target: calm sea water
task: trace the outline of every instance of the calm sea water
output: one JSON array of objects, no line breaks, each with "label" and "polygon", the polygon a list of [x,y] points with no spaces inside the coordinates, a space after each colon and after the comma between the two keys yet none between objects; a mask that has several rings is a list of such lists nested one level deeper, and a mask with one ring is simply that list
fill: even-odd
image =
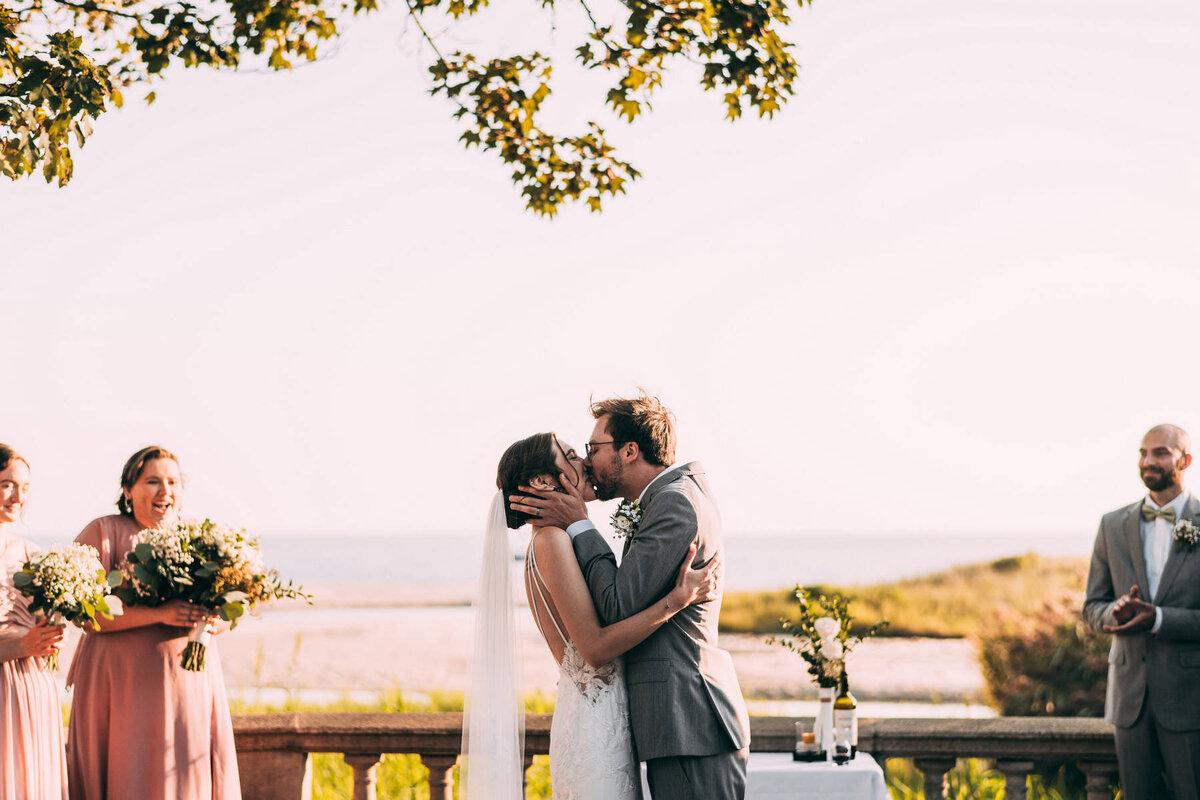
[{"label": "calm sea water", "polygon": [[[726,532],[726,573],[728,590],[773,589],[822,582],[848,585],[879,582],[920,575],[952,566],[1032,552],[1049,556],[1089,556],[1093,533],[936,534],[891,532],[875,533],[752,533]],[[304,583],[360,583],[410,585],[472,585],[479,571],[482,533],[445,533],[431,534],[366,532],[294,533],[277,532],[260,535],[265,560],[285,577]],[[528,537],[513,533],[514,554],[522,554]],[[32,538],[44,546],[70,538],[39,535]]]}]

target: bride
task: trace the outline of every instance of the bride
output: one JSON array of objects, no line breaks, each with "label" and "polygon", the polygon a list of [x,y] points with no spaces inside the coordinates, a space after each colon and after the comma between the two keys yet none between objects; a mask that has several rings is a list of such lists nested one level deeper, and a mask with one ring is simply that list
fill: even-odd
[{"label": "bride", "polygon": [[700,569],[690,569],[697,546],[694,542],[681,564],[675,584],[654,605],[631,617],[608,626],[601,626],[567,533],[558,527],[539,527],[536,518],[508,508],[507,495],[518,493],[518,486],[561,491],[556,476],[565,475],[588,501],[596,499],[579,455],[548,432],[526,438],[510,446],[498,463],[498,492],[492,506],[479,597],[476,602],[475,656],[472,667],[472,689],[466,705],[460,799],[518,800],[523,797],[523,706],[518,690],[519,679],[509,566],[512,560],[506,533],[531,521],[533,529],[525,561],[524,588],[535,623],[559,666],[555,711],[551,725],[550,764],[553,796],[558,800],[635,800],[640,797],[640,778],[630,736],[621,655],[651,634],[686,606],[717,597],[721,562],[717,557]]}]

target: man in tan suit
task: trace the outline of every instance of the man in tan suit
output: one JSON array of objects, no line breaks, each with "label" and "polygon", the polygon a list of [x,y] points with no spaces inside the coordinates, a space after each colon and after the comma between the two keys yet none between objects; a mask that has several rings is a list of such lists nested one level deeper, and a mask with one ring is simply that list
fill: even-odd
[{"label": "man in tan suit", "polygon": [[1103,516],[1092,556],[1083,615],[1092,628],[1115,634],[1110,654],[1105,717],[1115,725],[1115,742],[1125,800],[1200,800],[1200,552],[1186,537],[1186,520],[1200,526],[1200,502],[1182,487],[1182,477],[1192,460],[1189,435],[1176,425],[1158,425],[1145,434],[1139,452],[1140,477],[1149,491],[1147,497]]}]

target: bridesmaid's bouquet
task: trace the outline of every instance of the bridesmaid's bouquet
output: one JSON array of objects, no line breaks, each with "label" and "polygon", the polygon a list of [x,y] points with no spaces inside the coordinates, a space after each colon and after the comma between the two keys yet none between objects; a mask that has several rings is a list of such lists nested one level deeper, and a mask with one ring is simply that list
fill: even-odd
[{"label": "bridesmaid's bouquet", "polygon": [[[13,586],[30,599],[29,612],[43,616],[52,624],[70,623],[82,628],[85,624],[99,630],[98,615],[110,620],[123,612],[122,601],[114,594],[111,581],[99,559],[97,551],[90,545],[72,543],[52,548],[26,563],[13,576]],[[58,669],[57,653],[47,657],[47,668],[53,671]]]},{"label": "bridesmaid's bouquet", "polygon": [[[216,610],[217,615],[235,627],[241,617],[258,603],[285,598],[300,598],[311,601],[311,597],[290,582],[284,584],[275,570],[264,567],[258,541],[247,537],[244,530],[236,530],[205,520],[199,523],[180,522],[171,527],[142,530],[135,536],[132,550],[123,558],[114,574],[121,584],[116,591],[128,604],[155,606],[177,599]],[[201,622],[192,631],[182,659],[183,669],[202,672],[211,629]]]}]

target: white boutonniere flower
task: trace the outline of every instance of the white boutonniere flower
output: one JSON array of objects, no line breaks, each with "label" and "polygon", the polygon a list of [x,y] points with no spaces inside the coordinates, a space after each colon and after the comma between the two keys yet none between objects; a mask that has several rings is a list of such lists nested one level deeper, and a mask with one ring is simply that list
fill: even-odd
[{"label": "white boutonniere flower", "polygon": [[611,524],[620,538],[629,539],[633,537],[642,519],[642,511],[638,500],[621,500],[621,502],[611,518]]},{"label": "white boutonniere flower", "polygon": [[1190,520],[1185,519],[1177,522],[1174,528],[1174,540],[1189,549],[1196,547],[1200,542],[1200,528]]}]

